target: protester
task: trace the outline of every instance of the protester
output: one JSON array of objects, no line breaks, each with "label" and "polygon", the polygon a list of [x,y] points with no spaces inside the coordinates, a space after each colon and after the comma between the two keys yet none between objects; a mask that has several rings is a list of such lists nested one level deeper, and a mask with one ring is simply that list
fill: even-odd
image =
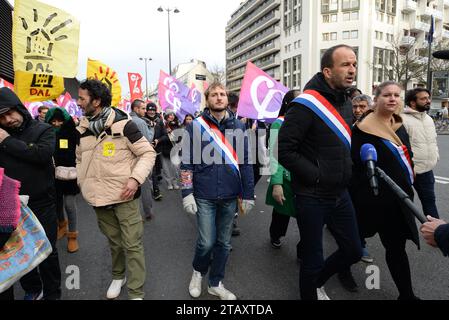
[{"label": "protester", "polygon": [[28,111],[13,91],[7,88],[0,88],[0,149],[0,167],[5,168],[5,174],[12,178],[21,182],[21,193],[30,197],[28,205],[34,213],[45,230],[53,251],[39,266],[24,276],[20,281],[25,293],[24,300],[38,300],[42,298],[48,300],[61,299],[61,273],[56,245],[58,227],[57,223],[54,167],[52,157],[55,149],[55,133],[50,125],[34,120]]},{"label": "protester", "polygon": [[296,217],[296,211],[294,201],[294,194],[291,185],[291,177],[290,172],[286,170],[283,166],[279,164],[277,160],[278,142],[278,133],[284,121],[285,115],[291,106],[291,102],[301,93],[299,90],[291,90],[284,96],[278,118],[271,126],[270,131],[270,140],[269,144],[270,156],[270,170],[271,174],[270,181],[266,196],[266,204],[273,206],[272,217],[271,223],[269,228],[271,245],[275,248],[280,248],[282,244],[281,240],[286,234],[289,222],[291,217]]},{"label": "protester", "polygon": [[353,127],[352,157],[354,162],[353,180],[351,184],[353,201],[357,213],[359,226],[361,233],[365,238],[369,238],[378,233],[386,252],[386,261],[392,277],[399,292],[399,300],[417,300],[412,287],[410,267],[406,251],[406,240],[411,239],[419,248],[419,238],[414,216],[401,202],[399,198],[382,180],[378,180],[379,188],[379,195],[375,196],[368,179],[366,166],[361,159],[361,147],[365,144],[372,144],[377,151],[377,165],[413,200],[413,193],[412,186],[414,177],[411,149],[408,135],[403,125],[402,119],[398,114],[401,107],[401,88],[398,83],[389,81],[381,84],[377,87],[375,94],[375,109]]},{"label": "protester", "polygon": [[[243,136],[245,128],[227,109],[228,103],[226,88],[221,83],[213,83],[205,92],[207,106],[202,115],[187,127],[185,136],[183,140],[181,172],[183,207],[189,213],[197,215],[198,237],[193,265],[193,273],[189,287],[189,292],[192,297],[197,298],[201,295],[202,287],[202,278],[209,272],[209,283],[208,292],[225,300],[235,300],[236,296],[224,287],[223,282],[225,271],[225,266],[230,252],[233,217],[237,209],[238,197],[242,195],[241,209],[244,214],[248,213],[254,206],[254,185],[252,169],[249,163],[249,149],[247,137]],[[233,130],[234,135],[231,142],[225,134],[225,130]],[[242,150],[242,154],[237,155],[239,163],[233,154],[235,150]],[[233,157],[224,159],[225,151]],[[215,157],[210,154],[213,147]],[[202,131],[206,136],[203,140]],[[226,139],[228,143],[223,144]]]},{"label": "protester", "polygon": [[184,129],[186,127],[193,122],[194,118],[193,115],[187,114],[189,115],[186,115],[184,119],[182,127],[183,125]]},{"label": "protester", "polygon": [[370,96],[361,94],[362,95],[358,95],[352,99],[353,113],[354,118],[353,119],[353,123],[354,123],[359,120],[360,120],[364,113],[371,109],[373,104],[371,97]]},{"label": "protester", "polygon": [[151,176],[152,180],[153,188],[153,197],[156,201],[160,201],[163,197],[160,191],[159,186],[159,181],[162,179],[161,174],[162,169],[161,154],[160,146],[158,144],[161,137],[165,135],[165,130],[163,121],[157,112],[157,105],[151,102],[147,104],[147,108],[146,117],[150,122],[150,126],[154,131],[154,136],[152,144],[157,153],[154,169]]},{"label": "protester", "polygon": [[48,112],[49,108],[50,107],[44,106],[40,106],[38,109],[38,114],[35,118],[35,120],[37,120],[41,122],[45,122],[46,113]]},{"label": "protester", "polygon": [[[76,156],[75,152],[80,140],[80,136],[73,120],[66,110],[62,108],[51,108],[46,115],[45,122],[53,126],[56,137],[55,151],[54,158],[56,170],[56,205],[58,221],[58,240],[67,235],[68,240],[67,249],[70,254],[79,251],[77,223],[77,216],[76,195],[80,193],[76,177]],[[62,175],[58,176],[59,169],[66,170],[70,170],[74,172],[74,176],[70,177]],[[65,218],[64,209],[67,215],[67,219]]]},{"label": "protester", "polygon": [[449,224],[443,220],[435,218],[429,215],[427,217],[429,221],[423,224],[420,229],[423,236],[426,242],[431,246],[440,248],[445,256],[449,256]]},{"label": "protester", "polygon": [[436,206],[435,187],[435,179],[433,171],[437,164],[439,157],[439,152],[437,142],[437,135],[435,125],[433,120],[426,112],[430,110],[431,104],[431,98],[430,93],[427,89],[421,88],[417,88],[407,91],[405,98],[406,108],[402,116],[404,122],[404,126],[410,138],[410,141],[413,152],[413,161],[416,175],[414,185],[421,202],[423,209],[425,215],[429,215],[435,218],[439,218],[438,210]]},{"label": "protester", "polygon": [[[133,121],[137,126],[143,135],[150,143],[153,141],[154,133],[154,128],[150,128],[148,123],[145,121],[146,105],[144,101],[137,99],[132,102],[131,107],[131,111],[130,115]],[[150,220],[154,217],[152,208],[153,204],[151,192],[151,184],[149,176],[142,185],[141,188],[141,202],[144,214],[146,220]]]},{"label": "protester", "polygon": [[168,190],[179,190],[180,188],[178,184],[179,178],[179,166],[173,163],[171,157],[171,152],[173,148],[176,144],[180,142],[181,136],[178,140],[173,132],[179,128],[179,122],[177,116],[172,112],[167,112],[165,115],[165,134],[160,137],[158,144],[160,147],[161,152],[162,170],[163,168],[162,175],[167,185]]},{"label": "protester", "polygon": [[363,94],[361,90],[356,87],[352,87],[347,90],[347,95],[351,98],[349,99],[353,99],[358,96]]},{"label": "protester", "polygon": [[[296,196],[297,221],[301,235],[300,248],[300,275],[299,279],[301,298],[305,300],[329,300],[323,286],[332,275],[360,260],[362,252],[354,210],[347,188],[351,179],[352,165],[350,149],[350,130],[352,119],[352,104],[345,91],[351,87],[356,75],[357,60],[356,55],[351,47],[344,45],[339,45],[326,50],[321,61],[321,72],[314,76],[305,87],[305,93],[294,100],[279,133],[279,162],[292,174],[292,188]],[[338,250],[324,261],[323,254],[323,227],[326,223],[338,243]],[[324,108],[330,110],[331,119],[319,110]],[[327,125],[328,123],[337,123],[339,127]]]},{"label": "protester", "polygon": [[81,134],[80,145],[77,149],[77,161],[78,181],[84,198],[94,209],[96,213],[99,227],[109,241],[112,258],[112,276],[113,280],[107,292],[107,299],[117,298],[120,294],[121,288],[126,282],[125,272],[128,271],[128,298],[138,300],[144,298],[144,286],[146,275],[143,242],[143,224],[139,209],[139,186],[145,182],[154,164],[156,154],[148,141],[142,134],[137,126],[126,113],[118,109],[110,107],[112,97],[108,87],[98,80],[86,80],[80,84],[78,104],[85,115],[78,128]]}]

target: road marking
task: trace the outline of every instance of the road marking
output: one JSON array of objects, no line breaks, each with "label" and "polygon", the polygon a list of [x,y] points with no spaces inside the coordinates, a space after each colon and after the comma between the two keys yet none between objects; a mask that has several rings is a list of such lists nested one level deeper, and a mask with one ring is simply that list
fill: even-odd
[{"label": "road marking", "polygon": [[435,175],[436,182],[441,184],[445,185],[449,184],[449,178],[442,177],[436,176]]}]

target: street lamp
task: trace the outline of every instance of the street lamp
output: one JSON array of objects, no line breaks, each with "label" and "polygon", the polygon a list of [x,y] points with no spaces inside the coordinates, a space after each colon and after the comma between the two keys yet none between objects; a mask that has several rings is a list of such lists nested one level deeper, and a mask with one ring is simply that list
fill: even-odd
[{"label": "street lamp", "polygon": [[[176,8],[174,9],[170,8],[166,8],[165,11],[167,11],[168,15],[168,33],[169,51],[169,70],[170,76],[172,73],[171,54],[171,43],[170,26],[170,12],[172,11],[175,13],[179,13],[180,11]],[[164,10],[162,7],[162,6],[157,9],[159,12],[163,12]]]},{"label": "street lamp", "polygon": [[145,62],[145,75],[146,91],[146,96],[148,100],[148,89],[147,72],[147,63],[150,61],[152,61],[152,58],[145,58],[147,57],[143,58],[142,57],[138,59],[142,61],[144,60]]}]

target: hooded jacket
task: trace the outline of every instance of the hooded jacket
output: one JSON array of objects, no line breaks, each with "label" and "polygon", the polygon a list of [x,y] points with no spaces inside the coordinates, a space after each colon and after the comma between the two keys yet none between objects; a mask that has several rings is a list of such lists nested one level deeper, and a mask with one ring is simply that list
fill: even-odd
[{"label": "hooded jacket", "polygon": [[[56,114],[59,118],[64,117],[64,123],[58,130],[54,129],[56,136],[55,151],[54,156],[55,166],[72,167],[76,167],[76,148],[80,142],[80,135],[72,118],[64,108],[51,108],[46,115],[45,122],[50,124]],[[80,191],[77,184],[77,180],[68,181],[64,181],[56,179],[56,189],[58,194],[69,195],[74,195],[79,193]]]},{"label": "hooded jacket", "polygon": [[31,115],[14,92],[7,88],[0,88],[0,109],[9,108],[14,107],[23,117],[23,123],[18,129],[2,128],[10,134],[0,145],[0,167],[5,168],[5,174],[12,178],[21,182],[21,195],[30,195],[29,205],[32,209],[49,205],[55,202],[55,190],[54,167],[52,157],[54,153],[55,143],[55,133],[50,125],[32,119]]},{"label": "hooded jacket", "polygon": [[434,169],[439,159],[439,152],[437,144],[437,135],[434,122],[428,114],[424,112],[419,112],[411,108],[407,107],[402,115],[404,127],[409,135],[412,151],[413,149],[413,161],[415,165],[414,169],[417,174],[422,174],[430,171]]},{"label": "hooded jacket", "polygon": [[[279,132],[279,163],[292,173],[292,184],[293,190],[296,194],[320,198],[334,198],[340,195],[343,190],[347,188],[350,181],[352,169],[352,163],[350,151],[324,121],[308,108],[301,104],[292,101],[293,105],[286,115],[284,123]],[[338,91],[331,88],[326,82],[322,73],[317,73],[306,86],[305,90],[316,90],[331,103],[350,127],[352,126],[352,104],[345,91]]]}]

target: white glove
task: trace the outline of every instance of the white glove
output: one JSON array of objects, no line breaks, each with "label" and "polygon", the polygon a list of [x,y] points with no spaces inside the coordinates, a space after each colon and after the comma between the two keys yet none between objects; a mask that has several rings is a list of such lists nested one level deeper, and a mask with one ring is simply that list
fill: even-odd
[{"label": "white glove", "polygon": [[243,212],[244,215],[248,214],[254,207],[255,205],[255,201],[253,200],[243,200],[241,205]]},{"label": "white glove", "polygon": [[192,193],[189,195],[183,198],[183,207],[186,212],[189,213],[193,215],[195,215],[197,211],[197,207],[195,199]]},{"label": "white glove", "polygon": [[29,197],[28,195],[19,195],[20,200],[22,204],[22,205],[26,206],[28,205]]}]

